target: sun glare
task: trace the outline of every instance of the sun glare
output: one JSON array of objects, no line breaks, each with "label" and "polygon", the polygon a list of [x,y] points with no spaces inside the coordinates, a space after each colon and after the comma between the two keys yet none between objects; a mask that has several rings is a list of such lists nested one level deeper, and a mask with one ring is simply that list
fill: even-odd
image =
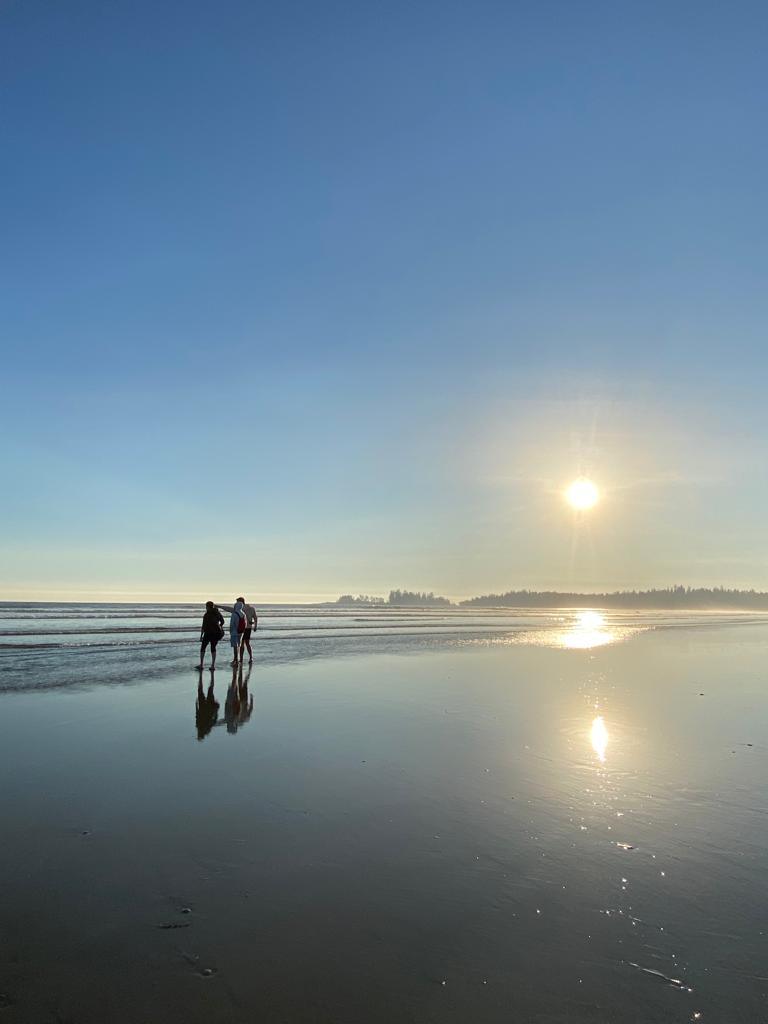
[{"label": "sun glare", "polygon": [[579,612],[574,621],[566,631],[559,635],[559,645],[566,649],[581,650],[586,650],[612,643],[617,637],[615,632],[607,627],[604,616],[596,611],[587,611]]},{"label": "sun glare", "polygon": [[580,478],[573,482],[567,489],[565,493],[566,499],[573,509],[581,511],[591,509],[597,502],[599,498],[599,493],[597,488],[593,482],[584,478]]},{"label": "sun glare", "polygon": [[606,750],[608,743],[608,732],[602,716],[598,716],[592,721],[591,736],[591,742],[594,751],[601,762],[605,762],[606,756]]}]

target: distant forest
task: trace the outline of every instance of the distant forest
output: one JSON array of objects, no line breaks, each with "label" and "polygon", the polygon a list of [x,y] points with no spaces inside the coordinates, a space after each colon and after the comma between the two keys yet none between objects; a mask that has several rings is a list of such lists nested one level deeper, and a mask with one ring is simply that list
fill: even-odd
[{"label": "distant forest", "polygon": [[337,601],[337,605],[352,606],[382,606],[386,605],[399,607],[404,606],[439,607],[452,606],[452,602],[447,598],[434,595],[432,592],[413,592],[401,590],[392,590],[389,595],[388,599],[366,595],[342,595]]},{"label": "distant forest", "polygon": [[480,596],[460,602],[461,606],[488,607],[590,607],[617,608],[698,609],[768,609],[768,593],[753,590],[745,591],[720,587],[712,588],[675,587],[642,591],[620,591],[609,593],[591,593],[541,592],[525,590]]},{"label": "distant forest", "polygon": [[394,590],[389,593],[388,604],[398,606],[451,606],[452,602],[448,598],[437,596],[431,592],[414,592],[398,590]]},{"label": "distant forest", "polygon": [[[592,607],[638,609],[711,609],[768,610],[768,592],[722,588],[696,588],[675,586],[663,589],[620,591],[605,593],[585,593],[521,590],[475,597],[457,603],[463,607],[501,607],[588,608]],[[387,599],[368,595],[342,595],[335,604],[345,606],[414,607],[457,607],[450,599],[432,593],[392,590]]]}]

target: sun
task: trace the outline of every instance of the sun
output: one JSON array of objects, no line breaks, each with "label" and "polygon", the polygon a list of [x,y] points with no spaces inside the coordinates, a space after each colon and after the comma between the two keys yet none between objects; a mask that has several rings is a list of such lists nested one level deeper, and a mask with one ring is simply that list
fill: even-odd
[{"label": "sun", "polygon": [[585,478],[581,478],[574,481],[567,489],[565,493],[566,501],[576,510],[582,511],[590,509],[596,504],[599,499],[599,493],[597,488],[593,482]]}]

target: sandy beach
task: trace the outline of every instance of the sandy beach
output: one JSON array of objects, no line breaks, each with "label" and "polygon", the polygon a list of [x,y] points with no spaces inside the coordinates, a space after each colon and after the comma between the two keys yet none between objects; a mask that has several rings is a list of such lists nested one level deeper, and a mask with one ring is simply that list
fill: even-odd
[{"label": "sandy beach", "polygon": [[4,692],[0,717],[3,917],[0,935],[0,987],[3,1021],[146,1022],[573,1021],[759,1021],[765,1013],[766,761],[764,671],[768,626],[722,624],[656,629],[589,646],[604,629],[572,620],[570,647],[492,636],[430,651],[347,655],[246,668],[241,686],[253,700],[252,713],[232,714],[230,669],[215,673],[216,719],[199,734],[198,676],[188,668],[128,684]]}]

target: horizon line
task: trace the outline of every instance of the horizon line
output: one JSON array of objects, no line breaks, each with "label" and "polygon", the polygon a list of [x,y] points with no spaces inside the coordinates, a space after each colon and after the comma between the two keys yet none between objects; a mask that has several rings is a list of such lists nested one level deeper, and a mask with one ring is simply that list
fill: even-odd
[{"label": "horizon line", "polygon": [[[42,589],[26,591],[25,596],[0,596],[0,604],[37,603],[76,604],[80,603],[93,604],[103,603],[116,604],[204,604],[208,599],[202,590],[153,592],[120,590],[84,590]],[[768,597],[768,590],[760,590],[755,587],[731,586],[723,584],[694,586],[677,583],[643,588],[631,587],[597,590],[579,590],[552,588],[538,589],[527,587],[462,596],[453,596],[431,593],[436,600],[447,600],[454,604],[505,597],[509,595],[552,596],[591,598],[660,594],[678,591],[689,592],[727,593],[733,595],[748,595]],[[256,604],[314,605],[321,604],[337,604],[344,595],[352,598],[367,597],[388,603],[387,597],[375,594],[304,592],[266,592],[246,598]],[[419,594],[428,592],[401,590],[403,594]],[[237,598],[225,597],[221,603]]]}]

